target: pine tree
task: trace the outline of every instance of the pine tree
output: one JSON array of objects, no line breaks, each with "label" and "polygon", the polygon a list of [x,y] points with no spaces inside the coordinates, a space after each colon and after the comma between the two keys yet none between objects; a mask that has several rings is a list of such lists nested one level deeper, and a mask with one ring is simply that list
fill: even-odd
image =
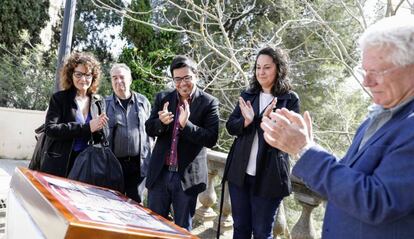
[{"label": "pine tree", "polygon": [[[40,32],[46,25],[49,19],[48,11],[49,7],[49,0],[21,0],[17,1],[13,0],[2,0],[0,6],[0,45],[4,48],[10,50],[21,42],[26,42],[22,50],[26,49],[32,45],[40,44]],[[6,53],[4,49],[0,52],[0,56]]]}]

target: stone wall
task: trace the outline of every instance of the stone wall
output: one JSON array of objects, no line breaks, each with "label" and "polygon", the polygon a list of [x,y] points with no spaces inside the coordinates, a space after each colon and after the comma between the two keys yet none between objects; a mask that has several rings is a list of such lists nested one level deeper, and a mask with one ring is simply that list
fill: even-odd
[{"label": "stone wall", "polygon": [[44,122],[46,112],[42,111],[25,110],[0,107],[0,158],[17,159],[31,159],[35,144],[36,143],[34,130]]}]

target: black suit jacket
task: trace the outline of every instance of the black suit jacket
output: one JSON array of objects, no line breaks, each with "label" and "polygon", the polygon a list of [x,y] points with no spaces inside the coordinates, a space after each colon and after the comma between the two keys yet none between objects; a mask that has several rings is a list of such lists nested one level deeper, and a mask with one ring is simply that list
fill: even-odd
[{"label": "black suit jacket", "polygon": [[[218,108],[219,104],[218,100],[214,97],[196,88],[190,104],[190,114],[189,119],[186,125],[180,132],[179,142],[177,146],[178,168],[178,172],[181,177],[183,190],[188,193],[200,193],[206,189],[208,169],[207,168],[207,154],[206,147],[212,148],[216,143],[218,138],[219,120]],[[175,114],[177,103],[177,90],[169,90],[157,94],[154,105],[152,109],[150,117],[146,122],[146,131],[149,136],[157,137],[157,141],[153,150],[149,166],[146,183],[147,188],[151,189],[154,183],[158,178],[165,164],[166,155],[171,146],[173,128],[174,122],[179,119],[174,117],[174,121],[168,125],[164,125],[159,119],[158,112],[162,110],[165,102],[169,102],[168,110]]]}]

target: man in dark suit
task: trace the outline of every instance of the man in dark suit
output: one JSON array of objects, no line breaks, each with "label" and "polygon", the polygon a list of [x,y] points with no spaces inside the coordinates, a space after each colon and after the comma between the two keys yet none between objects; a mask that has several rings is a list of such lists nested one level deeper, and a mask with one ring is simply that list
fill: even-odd
[{"label": "man in dark suit", "polygon": [[177,56],[172,62],[170,69],[175,89],[158,93],[150,116],[146,123],[146,131],[149,136],[156,136],[157,140],[151,158],[149,165],[146,185],[148,189],[148,205],[150,209],[167,218],[172,204],[175,224],[190,230],[192,227],[192,218],[195,212],[197,195],[206,189],[208,171],[207,166],[207,154],[206,147],[212,148],[217,143],[219,124],[218,107],[219,103],[217,99],[197,88],[196,84],[198,79],[196,65],[190,58],[183,56]]},{"label": "man in dark suit", "polygon": [[368,117],[358,129],[352,144],[343,159],[339,160],[320,146],[313,142],[311,118],[306,111],[303,119],[299,114],[283,109],[270,114],[270,118],[263,119],[261,126],[265,132],[265,139],[270,145],[292,154],[297,154],[301,157],[293,169],[292,173],[303,180],[311,189],[326,197],[328,201],[325,214],[322,238],[327,239],[357,238],[372,239],[399,239],[414,238],[414,92],[414,15],[403,16],[395,16],[383,19],[371,26],[361,35],[360,42],[362,53],[362,65],[359,71],[363,80],[362,84],[370,91],[374,102]]}]

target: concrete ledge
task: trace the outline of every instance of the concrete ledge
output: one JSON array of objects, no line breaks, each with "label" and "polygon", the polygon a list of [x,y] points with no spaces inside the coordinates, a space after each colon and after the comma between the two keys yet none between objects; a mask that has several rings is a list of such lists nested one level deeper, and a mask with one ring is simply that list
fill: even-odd
[{"label": "concrete ledge", "polygon": [[0,135],[3,135],[0,138],[0,158],[19,159],[31,159],[36,141],[34,136],[35,136],[34,130],[42,124],[44,123],[45,117],[45,112],[43,111],[26,110],[0,107]]}]

